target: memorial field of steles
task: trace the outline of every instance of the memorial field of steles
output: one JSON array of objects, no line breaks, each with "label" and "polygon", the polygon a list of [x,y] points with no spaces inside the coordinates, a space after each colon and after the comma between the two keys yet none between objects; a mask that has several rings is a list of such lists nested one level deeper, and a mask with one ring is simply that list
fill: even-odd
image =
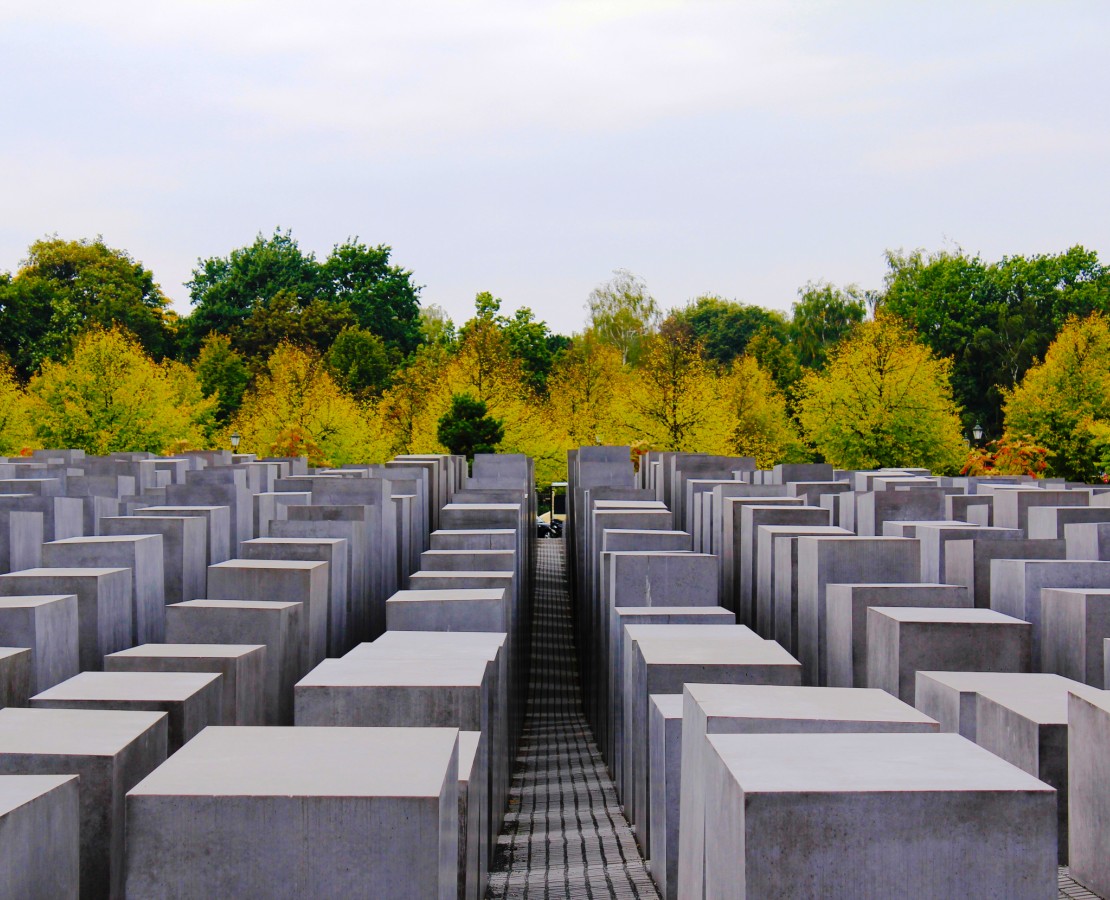
[{"label": "memorial field of steles", "polygon": [[569,452],[563,535],[539,536],[534,464],[525,455],[403,456],[381,465],[310,469],[303,457],[268,459],[228,452],[96,457],[60,449],[0,462],[0,898],[564,898],[988,898],[1034,900],[1110,897],[1110,487],[1019,477],[939,477],[918,469],[847,471],[811,464],[759,470],[751,458],[663,452],[592,446]]}]

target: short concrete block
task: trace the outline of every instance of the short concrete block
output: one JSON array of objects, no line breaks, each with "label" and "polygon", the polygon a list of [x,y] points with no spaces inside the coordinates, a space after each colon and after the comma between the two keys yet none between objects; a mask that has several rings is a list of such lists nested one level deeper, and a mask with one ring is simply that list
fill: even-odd
[{"label": "short concrete block", "polygon": [[1107,824],[1110,820],[1110,695],[1096,697],[1071,694],[1068,701],[1069,813],[1069,869],[1073,878],[1099,896],[1110,897],[1110,855],[1107,851]]},{"label": "short concrete block", "polygon": [[470,590],[417,590],[399,591],[386,601],[386,625],[388,631],[508,632],[510,627],[508,607],[504,589],[474,589]]},{"label": "short concrete block", "polygon": [[213,673],[221,676],[221,721],[209,723],[221,725],[265,725],[265,709],[266,646],[262,645],[204,644],[148,644],[111,654],[105,658],[105,672],[168,672]]},{"label": "short concrete block", "polygon": [[915,696],[915,681],[917,671],[996,672],[1030,672],[1032,626],[1027,622],[990,610],[971,609],[871,607],[867,611],[868,648],[867,669],[867,686],[886,690],[912,706]]},{"label": "short concrete block", "polygon": [[865,687],[867,678],[867,608],[877,606],[971,608],[972,604],[966,588],[962,585],[908,584],[829,584],[826,589],[827,623],[826,635],[828,658],[828,684],[835,687]]},{"label": "short concrete block", "polygon": [[80,897],[85,898],[123,897],[124,829],[124,800],[127,791],[165,761],[167,752],[167,729],[165,713],[63,709],[8,709],[0,710],[0,774],[75,775],[80,776]]},{"label": "short concrete block", "polygon": [[164,600],[167,605],[205,597],[206,591],[207,552],[207,523],[203,517],[156,517],[122,516],[101,518],[100,523],[100,534],[114,536],[152,534],[160,534],[162,538],[164,585]]},{"label": "short concrete block", "polygon": [[167,607],[167,641],[177,644],[260,644],[266,646],[265,663],[264,721],[268,724],[293,724],[293,687],[300,675],[301,659],[301,618],[304,603],[256,602],[202,599]]},{"label": "short concrete block", "polygon": [[957,736],[944,734],[710,735],[706,784],[706,896],[710,898],[757,898],[781,896],[850,897],[865,900],[903,896],[933,900],[972,896],[1014,900],[1044,900],[1056,893],[1055,792],[1040,781]]},{"label": "short concrete block", "polygon": [[80,862],[80,827],[78,777],[74,775],[1,775],[0,780],[0,896],[28,900],[75,900],[79,896]]},{"label": "short concrete block", "polygon": [[268,559],[232,559],[208,568],[208,589],[210,598],[249,601],[301,602],[305,608],[301,618],[302,642],[301,674],[306,672],[328,656],[329,566],[327,562]]},{"label": "short concrete block", "polygon": [[75,675],[80,671],[79,656],[78,601],[75,594],[48,596],[22,596],[0,597],[0,644],[29,648],[31,652],[31,670],[30,693],[37,693]]},{"label": "short concrete block", "polygon": [[458,897],[458,734],[455,729],[295,728],[211,727],[127,794],[127,895],[135,897],[379,897],[454,900]]},{"label": "short concrete block", "polygon": [[32,672],[32,651],[28,648],[0,647],[0,708],[11,706],[26,706],[31,694]]},{"label": "short concrete block", "polygon": [[130,569],[118,568],[39,568],[0,576],[0,596],[24,596],[29,595],[52,596],[71,594],[77,597],[78,619],[79,662],[81,670],[96,671],[103,669],[103,656],[132,645],[131,605],[132,577]]},{"label": "short concrete block", "polygon": [[82,537],[43,544],[43,566],[56,568],[111,567],[131,569],[131,644],[165,641],[164,611],[166,604],[164,564],[162,538],[160,534]]},{"label": "short concrete block", "polygon": [[878,732],[936,732],[940,726],[932,719],[881,690],[757,685],[686,684],[683,697],[683,725],[681,755],[682,785],[679,842],[679,897],[704,898],[706,774],[707,735],[718,734]]},{"label": "short concrete block", "polygon": [[678,870],[679,808],[681,792],[681,746],[683,698],[681,694],[652,694],[649,699],[648,730],[648,816],[650,823],[649,869],[665,900],[678,900],[677,878]]},{"label": "short concrete block", "polygon": [[231,509],[226,506],[208,506],[201,505],[180,507],[170,506],[154,506],[138,508],[132,513],[136,517],[199,517],[205,520],[207,529],[206,552],[208,565],[219,563],[231,557],[232,550],[231,535]]},{"label": "short concrete block", "polygon": [[222,717],[222,687],[219,674],[209,673],[151,672],[84,672],[31,698],[31,708],[48,709],[137,710],[166,713],[168,717],[168,752],[172,754],[207,726],[219,723]]},{"label": "short concrete block", "polygon": [[1110,590],[1057,589],[1046,588],[1041,591],[1041,669],[1102,689],[1108,687],[1104,675],[1103,643],[1110,635]]}]

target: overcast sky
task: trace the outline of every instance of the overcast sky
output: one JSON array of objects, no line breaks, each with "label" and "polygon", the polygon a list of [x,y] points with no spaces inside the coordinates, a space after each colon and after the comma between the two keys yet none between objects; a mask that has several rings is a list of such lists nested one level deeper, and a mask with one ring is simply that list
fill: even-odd
[{"label": "overcast sky", "polygon": [[424,302],[441,304],[457,321],[469,316],[476,291],[491,290],[511,310],[526,304],[563,333],[582,327],[586,295],[620,266],[640,275],[665,307],[708,292],[786,310],[809,279],[880,287],[886,248],[962,248],[986,256],[1056,252],[1080,242],[1110,261],[1110,2],[760,2],[620,0],[565,2],[242,0],[52,2],[0,0],[0,270],[16,270],[30,242],[49,233],[68,238],[100,236],[150,267],[180,312],[188,311],[187,279],[199,256],[223,255],[280,225],[320,257],[349,236],[394,247],[394,261],[413,270]]}]

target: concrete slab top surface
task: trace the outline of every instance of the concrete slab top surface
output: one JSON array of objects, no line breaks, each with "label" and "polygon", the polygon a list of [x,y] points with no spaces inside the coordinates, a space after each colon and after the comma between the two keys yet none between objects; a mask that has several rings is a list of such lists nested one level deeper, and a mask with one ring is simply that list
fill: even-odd
[{"label": "concrete slab top surface", "polygon": [[1051,792],[1053,788],[975,744],[955,734],[887,733],[841,733],[833,734],[711,735],[708,739],[746,795],[754,793],[890,793],[974,791]]},{"label": "concrete slab top surface", "polygon": [[649,699],[661,712],[665,718],[672,719],[681,719],[683,710],[683,694],[650,694]]},{"label": "concrete slab top surface", "polygon": [[993,610],[980,608],[918,607],[893,607],[871,606],[870,609],[901,622],[920,623],[989,624],[1002,624],[1011,623],[1030,624],[1025,621]]},{"label": "concrete slab top surface", "polygon": [[249,600],[229,600],[214,598],[207,598],[187,601],[176,604],[171,604],[166,608],[210,608],[252,610],[271,610],[286,609],[302,605],[299,601],[271,601]]},{"label": "concrete slab top surface", "polygon": [[507,635],[499,632],[387,632],[373,642],[358,644],[341,659],[354,660],[379,658],[400,659],[423,659],[441,657],[479,657],[485,659],[493,659],[506,643]]},{"label": "concrete slab top surface", "polygon": [[77,775],[34,775],[15,774],[11,775],[0,775],[0,818],[5,815],[69,781],[77,778]]},{"label": "concrete slab top surface", "polygon": [[441,589],[439,590],[404,590],[394,593],[386,602],[403,602],[492,601],[503,600],[505,595],[504,589]]},{"label": "concrete slab top surface", "polygon": [[211,565],[208,569],[256,569],[269,570],[278,569],[292,571],[311,571],[328,564],[323,561],[304,561],[259,559],[247,559],[235,558]]},{"label": "concrete slab top surface", "polygon": [[832,587],[843,584],[853,588],[871,589],[912,590],[916,588],[959,588],[964,586],[935,582],[905,582],[901,583],[891,582],[846,582],[842,583],[830,582],[827,587]]},{"label": "concrete slab top surface", "polygon": [[363,686],[368,687],[424,687],[449,686],[480,687],[486,676],[488,659],[475,655],[466,657],[427,657],[419,659],[387,658],[327,659],[318,665],[297,683],[297,687]]},{"label": "concrete slab top surface", "polygon": [[93,756],[114,756],[168,714],[161,712],[100,710],[9,708],[0,710],[0,753]]},{"label": "concrete slab top surface", "polygon": [[777,642],[763,640],[753,641],[740,636],[728,638],[639,638],[638,645],[643,659],[649,665],[711,664],[717,665],[774,664],[797,665],[798,661]]},{"label": "concrete slab top surface", "polygon": [[431,532],[431,536],[442,535],[516,535],[515,529],[505,529],[495,528],[493,529],[441,529]]},{"label": "concrete slab top surface", "polygon": [[132,790],[131,795],[357,797],[438,797],[457,745],[457,728],[411,728],[211,726],[195,737]]},{"label": "concrete slab top surface", "polygon": [[10,576],[19,577],[99,577],[123,571],[130,572],[130,568],[116,567],[40,567],[9,573]]},{"label": "concrete slab top surface", "polygon": [[0,647],[0,659],[4,659],[24,653],[29,653],[31,648],[13,647]]},{"label": "concrete slab top surface", "polygon": [[57,594],[55,595],[29,595],[0,597],[0,609],[9,608],[21,608],[42,606],[70,598],[77,599],[75,594]]},{"label": "concrete slab top surface", "polygon": [[189,511],[208,512],[220,509],[230,509],[230,507],[224,506],[192,505],[187,506],[158,506],[141,508],[135,509],[135,514],[151,512],[171,514],[181,511]]},{"label": "concrete slab top surface", "polygon": [[332,546],[347,542],[345,538],[303,537],[258,537],[242,543],[254,545],[309,545]]},{"label": "concrete slab top surface", "polygon": [[31,700],[58,701],[74,700],[167,701],[184,701],[222,676],[215,673],[143,672],[110,672],[90,671],[81,673],[36,695]]},{"label": "concrete slab top surface", "polygon": [[[750,642],[761,643],[765,640],[746,626],[735,624],[684,624],[628,624],[624,626],[626,635],[634,641],[657,638],[670,640],[685,638],[697,638],[707,640],[716,637],[731,639],[741,638]],[[719,608],[705,607],[714,610]]]},{"label": "concrete slab top surface", "polygon": [[128,542],[135,543],[161,535],[156,534],[130,535],[108,535],[75,537],[60,539],[49,543],[56,545],[76,545],[121,543]]},{"label": "concrete slab top surface", "polygon": [[986,685],[975,692],[1037,724],[1050,725],[1066,725],[1068,721],[1068,695],[1073,693],[1096,702],[1109,696],[1106,692],[1062,676],[1052,674],[1025,681],[1012,681]]},{"label": "concrete slab top surface", "polygon": [[691,684],[685,686],[686,691],[701,707],[708,718],[750,718],[764,720],[823,720],[912,723],[933,724],[933,719],[884,690],[865,688],[756,685]]},{"label": "concrete slab top surface", "polygon": [[469,774],[472,770],[482,737],[482,732],[474,731],[460,730],[458,736],[458,769],[460,781],[467,780]]},{"label": "concrete slab top surface", "polygon": [[[670,615],[681,615],[695,617],[702,616],[717,618],[723,614],[734,615],[731,611],[721,606],[699,607],[675,606],[663,606],[633,607],[621,606],[613,608],[616,613],[622,616],[631,616],[642,615],[647,616]],[[745,626],[740,626],[753,635]],[[698,625],[699,628],[708,627]]]},{"label": "concrete slab top surface", "polygon": [[[446,580],[462,578],[511,578],[515,575],[512,569],[504,570],[420,570],[412,575],[411,578]],[[507,551],[495,551],[501,553]]]},{"label": "concrete slab top surface", "polygon": [[265,645],[257,644],[196,644],[175,643],[171,644],[146,644],[113,653],[112,657],[147,658],[207,658],[211,657],[234,658],[250,654],[260,649],[265,649]]}]

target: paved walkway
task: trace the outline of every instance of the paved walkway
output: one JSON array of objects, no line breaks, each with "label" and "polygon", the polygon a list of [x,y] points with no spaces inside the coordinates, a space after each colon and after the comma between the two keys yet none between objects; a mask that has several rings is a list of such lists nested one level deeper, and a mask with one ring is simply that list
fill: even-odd
[{"label": "paved walkway", "polygon": [[487,896],[496,900],[503,898],[640,898],[657,900],[658,896],[616,797],[615,789],[583,715],[572,636],[570,601],[566,586],[564,541],[540,538],[536,571],[529,697],[506,819],[499,839]]},{"label": "paved walkway", "polygon": [[[540,539],[537,565],[533,620],[532,666],[527,710],[505,822],[499,839],[487,896],[490,900],[560,898],[637,898],[658,900],[658,896],[616,797],[615,790],[583,714],[572,639],[569,596],[566,588],[563,540]],[[1059,872],[1059,900],[1100,900],[1079,886],[1062,867]]]}]

